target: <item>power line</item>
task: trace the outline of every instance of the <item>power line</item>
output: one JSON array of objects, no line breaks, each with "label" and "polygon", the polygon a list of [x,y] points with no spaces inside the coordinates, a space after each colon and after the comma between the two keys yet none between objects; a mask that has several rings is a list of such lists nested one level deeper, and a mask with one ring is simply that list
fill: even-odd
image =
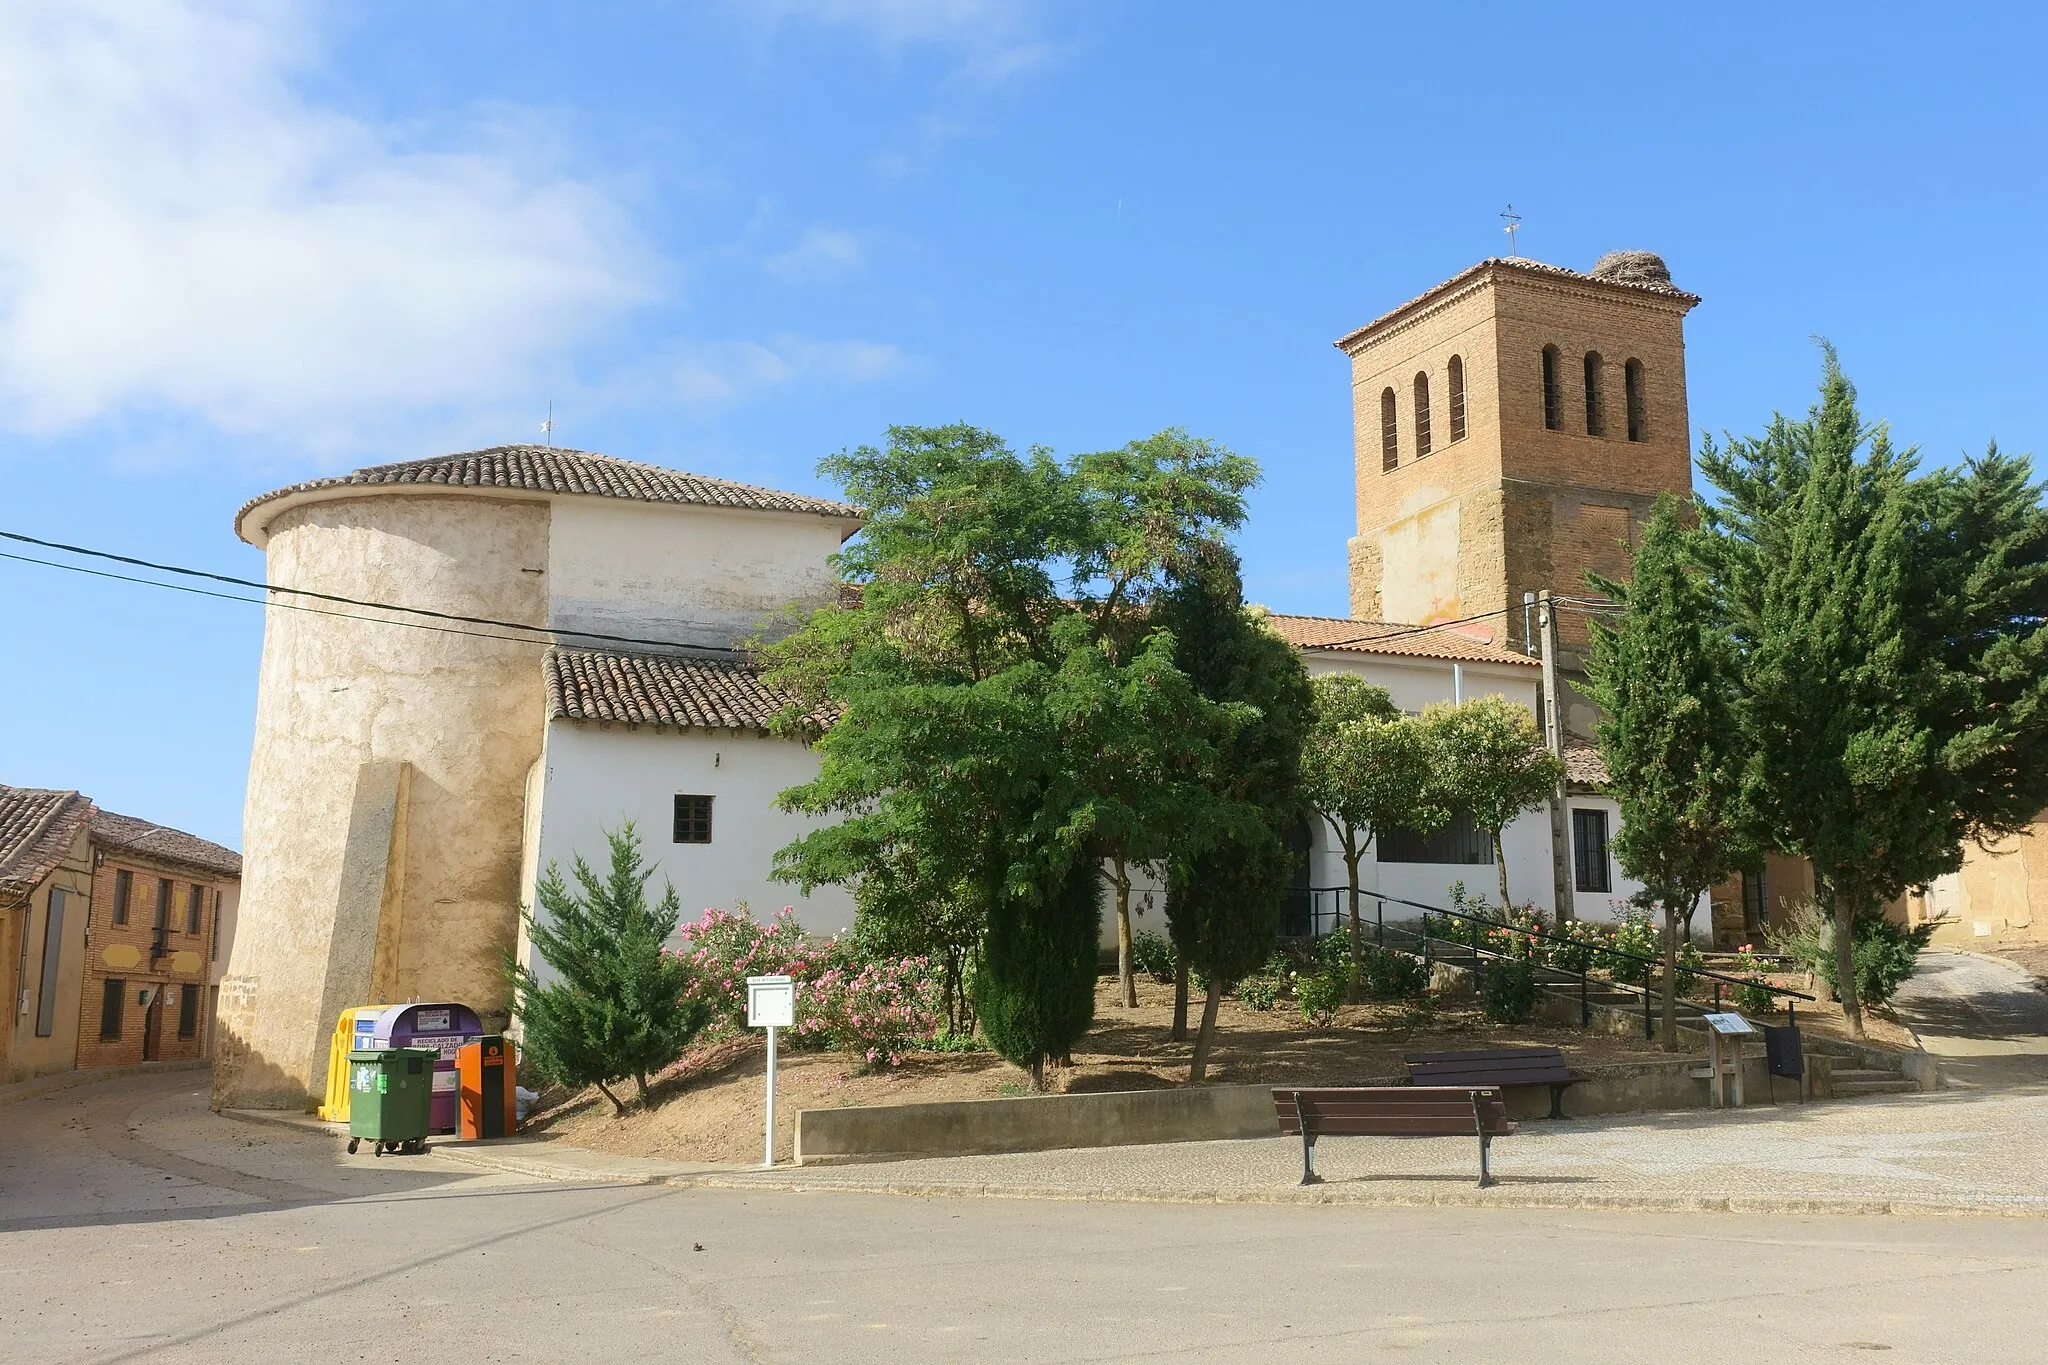
[{"label": "power line", "polygon": [[[567,635],[582,640],[673,649],[682,648],[737,655],[746,652],[724,645],[679,645],[677,641],[625,636],[451,613],[282,586],[175,565],[164,564],[96,549],[50,541],[10,531],[0,531],[0,538],[74,554],[276,594],[286,594],[349,606],[413,615],[444,621],[558,637]],[[181,591],[228,600],[283,607],[291,605],[221,593],[205,592],[143,578],[91,570],[79,566],[15,555],[1,557],[116,580]],[[343,618],[372,621],[384,619],[337,612],[321,613]],[[479,635],[475,632],[450,631],[485,638],[507,639],[516,637]],[[395,624],[416,625],[412,622],[391,622]]]},{"label": "power line", "polygon": [[1431,632],[1458,625],[1477,622],[1506,614],[1511,608],[1503,608],[1451,620],[1409,627],[1400,630],[1333,641],[1315,643],[1311,648],[1333,648],[1356,644],[1366,644],[1401,638],[1412,635]]}]

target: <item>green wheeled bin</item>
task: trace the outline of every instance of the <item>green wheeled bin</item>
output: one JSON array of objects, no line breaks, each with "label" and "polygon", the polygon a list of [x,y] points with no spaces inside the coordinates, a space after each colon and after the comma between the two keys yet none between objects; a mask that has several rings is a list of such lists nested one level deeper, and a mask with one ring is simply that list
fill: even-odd
[{"label": "green wheeled bin", "polygon": [[423,1048],[389,1048],[351,1051],[348,1055],[350,1104],[348,1152],[355,1153],[361,1140],[371,1140],[377,1157],[389,1152],[423,1152],[429,1129],[432,1086],[439,1050]]}]

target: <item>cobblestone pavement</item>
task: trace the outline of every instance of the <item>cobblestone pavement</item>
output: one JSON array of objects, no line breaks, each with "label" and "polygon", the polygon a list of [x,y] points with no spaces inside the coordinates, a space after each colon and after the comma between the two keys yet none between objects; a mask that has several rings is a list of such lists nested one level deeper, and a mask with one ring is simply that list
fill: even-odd
[{"label": "cobblestone pavement", "polygon": [[1914,976],[1902,987],[1892,1003],[1896,1015],[1916,1032],[1926,1050],[1940,1058],[1949,1084],[1963,1088],[1991,1088],[2048,1081],[2048,997],[2029,973],[2007,960],[1959,950],[1927,950]]},{"label": "cobblestone pavement", "polygon": [[1861,1212],[1990,1212],[2048,1214],[2048,1087],[1996,1092],[1942,1092],[1842,1102],[1785,1103],[1770,1111],[1708,1112],[1525,1123],[1518,1134],[1493,1144],[1494,1188],[1476,1188],[1477,1150],[1473,1139],[1323,1139],[1316,1162],[1326,1184],[1302,1188],[1300,1143],[1286,1138],[925,1159],[756,1171],[702,1172],[671,1178],[702,1185],[1177,1201],[1336,1202]]}]

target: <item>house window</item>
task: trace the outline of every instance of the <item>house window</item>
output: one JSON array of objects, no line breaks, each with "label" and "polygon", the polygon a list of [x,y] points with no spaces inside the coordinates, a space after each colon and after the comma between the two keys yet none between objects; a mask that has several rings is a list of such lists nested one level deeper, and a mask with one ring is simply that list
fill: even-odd
[{"label": "house window", "polygon": [[1586,433],[1591,436],[1605,436],[1602,386],[1603,380],[1603,360],[1598,352],[1588,352],[1584,359],[1584,385]]},{"label": "house window", "polygon": [[213,896],[213,916],[210,926],[208,954],[208,961],[218,960],[222,895],[217,889]]},{"label": "house window", "polygon": [[1647,431],[1643,368],[1640,361],[1630,358],[1624,366],[1625,399],[1628,441],[1640,441],[1646,439]]},{"label": "house window", "polygon": [[1573,809],[1572,824],[1576,891],[1609,893],[1612,889],[1608,842],[1608,812],[1597,809]]},{"label": "house window", "polygon": [[1439,829],[1427,835],[1400,828],[1390,828],[1378,833],[1378,861],[1385,863],[1415,863],[1493,865],[1492,844],[1487,832],[1477,827],[1468,811],[1459,810]]},{"label": "house window", "polygon": [[1756,932],[1766,928],[1768,920],[1765,874],[1761,869],[1753,872],[1747,870],[1741,874],[1741,887],[1745,931]]},{"label": "house window", "polygon": [[1454,355],[1448,361],[1449,442],[1455,443],[1465,438],[1467,428],[1464,366],[1460,357]]},{"label": "house window", "polygon": [[174,892],[174,884],[169,878],[160,878],[159,881],[154,922],[154,928],[161,932],[168,928]]},{"label": "house window", "polygon": [[712,809],[713,797],[708,795],[676,795],[674,799],[673,842],[680,844],[686,843],[707,844],[712,841]]},{"label": "house window", "polygon": [[[52,1037],[57,1000],[65,915],[68,897],[64,889],[52,888],[48,894],[35,1031],[37,1037]],[[24,915],[24,937],[27,932],[26,919]]]},{"label": "house window", "polygon": [[1432,444],[1429,381],[1426,373],[1418,372],[1413,379],[1414,413],[1417,457],[1425,456],[1430,453]]},{"label": "house window", "polygon": [[196,883],[189,887],[187,902],[187,918],[186,933],[196,935],[200,932],[202,923],[204,888]]},{"label": "house window", "polygon": [[180,988],[177,1037],[190,1039],[196,1036],[198,1019],[199,992],[196,986],[188,983]]},{"label": "house window", "polygon": [[1551,430],[1561,430],[1562,426],[1558,371],[1559,352],[1555,346],[1545,346],[1541,353],[1541,373],[1544,426]]},{"label": "house window", "polygon": [[1383,473],[1398,468],[1399,458],[1398,422],[1395,391],[1388,386],[1381,395],[1381,417]]},{"label": "house window", "polygon": [[107,979],[103,983],[103,998],[99,1037],[103,1041],[118,1041],[121,1037],[126,988],[125,980]]},{"label": "house window", "polygon": [[129,912],[132,893],[132,873],[124,868],[115,871],[113,899],[112,922],[116,925],[125,925],[129,923]]}]

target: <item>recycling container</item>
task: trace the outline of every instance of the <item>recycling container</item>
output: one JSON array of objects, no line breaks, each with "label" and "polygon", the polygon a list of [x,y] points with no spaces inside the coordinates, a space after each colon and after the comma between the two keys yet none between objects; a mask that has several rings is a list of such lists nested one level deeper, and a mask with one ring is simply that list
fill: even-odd
[{"label": "recycling container", "polygon": [[515,1099],[516,1075],[513,1044],[508,1038],[493,1033],[458,1048],[461,1113],[460,1136],[465,1139],[487,1139],[507,1136],[517,1131]]},{"label": "recycling container", "polygon": [[348,1152],[355,1153],[361,1140],[372,1140],[376,1156],[398,1151],[423,1152],[429,1129],[429,1114],[438,1049],[396,1047],[349,1052],[350,1111]]},{"label": "recycling container", "polygon": [[409,1047],[438,1049],[429,1130],[433,1134],[455,1134],[459,1126],[459,1080],[457,1072],[458,1047],[484,1034],[477,1014],[468,1007],[455,1002],[415,1003],[385,1009],[373,1025],[370,1047]]}]

